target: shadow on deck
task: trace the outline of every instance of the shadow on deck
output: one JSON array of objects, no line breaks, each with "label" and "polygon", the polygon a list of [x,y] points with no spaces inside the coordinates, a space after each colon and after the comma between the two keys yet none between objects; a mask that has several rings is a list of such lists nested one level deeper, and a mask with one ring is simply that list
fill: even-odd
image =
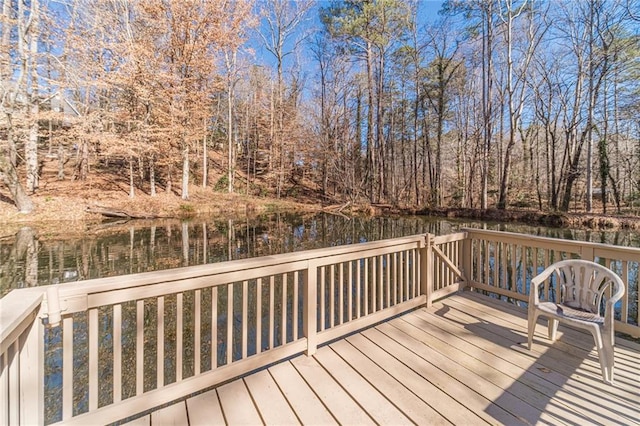
[{"label": "shadow on deck", "polygon": [[410,424],[538,424],[638,424],[640,417],[640,345],[618,338],[615,350],[615,386],[602,383],[597,355],[590,335],[560,325],[558,341],[552,343],[546,339],[546,324],[538,324],[532,352],[526,349],[526,310],[468,291],[436,302],[432,308],[418,309],[320,348],[313,357],[298,356],[139,417],[129,424],[286,424]]}]

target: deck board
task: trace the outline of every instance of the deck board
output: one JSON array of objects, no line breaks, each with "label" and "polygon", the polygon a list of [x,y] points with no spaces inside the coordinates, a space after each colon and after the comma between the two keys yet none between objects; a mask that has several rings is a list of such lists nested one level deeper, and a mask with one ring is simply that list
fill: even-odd
[{"label": "deck board", "polygon": [[214,389],[195,396],[186,400],[189,420],[189,424],[193,426],[200,426],[225,424],[225,421],[221,406],[219,401],[217,391]]},{"label": "deck board", "polygon": [[405,424],[409,423],[409,419],[384,396],[360,375],[358,371],[351,366],[334,351],[322,349],[314,356],[318,361],[344,389],[348,392],[350,396],[360,404],[378,424]]},{"label": "deck board", "polygon": [[221,405],[227,424],[238,425],[251,425],[262,424],[263,422],[258,411],[254,404],[250,394],[242,379],[239,379],[224,385],[217,389]]},{"label": "deck board", "polygon": [[542,321],[537,325],[532,352],[526,348],[527,331],[526,309],[466,291],[437,302],[429,309],[421,308],[320,348],[313,357],[298,356],[181,402],[151,414],[151,425],[168,415],[169,419],[186,418],[187,414],[191,424],[258,424],[374,424],[640,424],[640,344],[617,338],[615,386],[602,383],[597,355],[590,335],[561,325],[557,342],[549,342],[546,336],[546,323]]},{"label": "deck board", "polygon": [[178,426],[187,424],[188,420],[185,402],[184,401],[168,406],[156,411],[151,414],[151,424],[155,426]]},{"label": "deck board", "polygon": [[373,361],[366,356],[359,350],[346,341],[342,340],[331,345],[332,349],[334,350],[351,365],[356,367],[361,374],[375,387],[382,393],[408,417],[417,424],[448,424],[447,420],[417,395],[405,387],[395,378],[391,372],[385,371],[383,367]]},{"label": "deck board", "polygon": [[244,379],[259,412],[264,422],[268,424],[292,425],[300,423],[294,411],[292,410],[283,394],[279,390],[277,385],[267,370],[263,370],[248,376]]},{"label": "deck board", "polygon": [[336,420],[327,409],[318,397],[299,374],[295,368],[288,362],[275,365],[269,369],[269,371],[277,384],[279,388],[298,417],[303,424],[331,424],[336,422]]},{"label": "deck board", "polygon": [[[375,424],[373,420],[348,394],[329,374],[315,359],[302,356],[296,358],[291,361],[293,365],[300,374],[322,401],[339,423],[344,424],[358,424],[360,425]],[[319,350],[330,350],[326,347]]]}]

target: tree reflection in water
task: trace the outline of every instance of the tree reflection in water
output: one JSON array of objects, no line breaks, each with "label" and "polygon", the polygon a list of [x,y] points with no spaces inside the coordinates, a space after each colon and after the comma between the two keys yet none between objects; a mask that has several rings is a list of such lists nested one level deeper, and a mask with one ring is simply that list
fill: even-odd
[{"label": "tree reflection in water", "polygon": [[26,227],[14,235],[0,239],[0,297],[13,289],[158,270],[289,252],[411,235],[428,232],[438,235],[449,233],[466,226],[517,232],[575,240],[583,240],[625,246],[640,246],[640,234],[627,231],[581,231],[514,224],[488,223],[413,216],[393,217],[350,218],[327,214],[275,214],[252,219],[234,220],[202,219],[187,221],[172,220],[116,222],[106,223],[87,232],[82,238],[61,239],[38,236],[34,229]]}]

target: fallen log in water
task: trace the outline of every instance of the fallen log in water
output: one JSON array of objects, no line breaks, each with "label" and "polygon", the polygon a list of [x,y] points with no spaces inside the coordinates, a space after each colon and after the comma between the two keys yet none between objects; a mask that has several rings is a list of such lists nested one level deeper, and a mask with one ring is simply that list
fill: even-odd
[{"label": "fallen log in water", "polygon": [[138,219],[153,219],[161,217],[156,214],[142,214],[130,212],[124,210],[109,208],[111,207],[97,206],[87,206],[86,211],[89,213],[99,214],[105,217],[110,218]]}]

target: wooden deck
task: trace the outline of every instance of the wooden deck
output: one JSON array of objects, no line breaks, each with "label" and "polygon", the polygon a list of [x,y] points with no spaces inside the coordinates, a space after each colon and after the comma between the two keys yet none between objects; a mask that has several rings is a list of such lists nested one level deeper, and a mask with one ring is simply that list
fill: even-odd
[{"label": "wooden deck", "polygon": [[450,424],[614,424],[640,424],[640,344],[618,339],[616,347],[615,386],[607,386],[601,380],[599,365],[591,336],[562,326],[559,330],[560,339],[552,344],[546,338],[546,324],[538,324],[532,353],[526,349],[526,310],[469,292],[465,292],[436,302],[431,309],[422,308],[322,347],[310,358],[302,355],[163,408],[135,420],[130,424],[188,424],[192,425],[229,424]]}]

